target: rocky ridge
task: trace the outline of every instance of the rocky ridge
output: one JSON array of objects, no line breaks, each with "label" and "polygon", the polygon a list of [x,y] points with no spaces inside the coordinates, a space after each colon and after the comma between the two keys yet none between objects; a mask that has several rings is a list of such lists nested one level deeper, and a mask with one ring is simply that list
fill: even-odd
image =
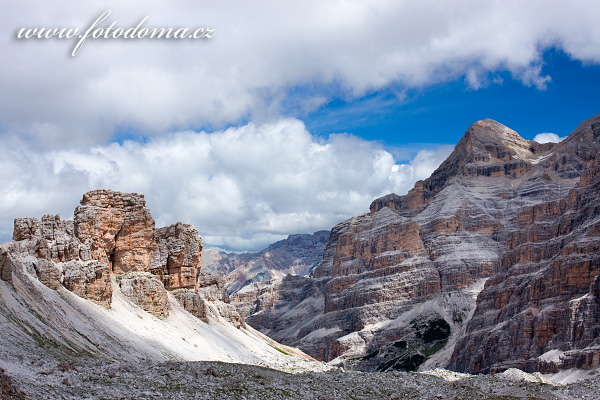
[{"label": "rocky ridge", "polygon": [[297,346],[319,359],[363,370],[421,369],[439,366],[467,372],[496,372],[515,366],[528,371],[555,371],[571,367],[594,368],[599,365],[597,281],[600,270],[598,251],[600,210],[597,206],[599,189],[600,115],[584,122],[564,142],[542,144],[522,139],[516,132],[492,120],[478,121],[469,128],[452,153],[428,179],[417,182],[405,197],[392,194],[374,200],[368,213],[349,219],[333,228],[321,263],[313,270],[310,278],[289,277],[274,285],[258,284],[258,307],[253,308],[247,321],[276,340]]},{"label": "rocky ridge", "polygon": [[[86,194],[76,211],[74,221],[62,221],[59,216],[44,216],[41,221],[34,218],[15,219],[14,241],[0,245],[0,383],[3,398],[82,398],[86,384],[91,398],[111,385],[96,376],[78,374],[73,365],[85,369],[90,365],[98,366],[125,361],[133,365],[152,363],[202,361],[221,361],[265,366],[289,372],[322,371],[330,368],[294,348],[280,344],[247,326],[230,302],[224,286],[222,274],[200,273],[202,241],[194,227],[180,223],[157,230],[142,195],[97,190]],[[112,371],[113,378],[124,371]]]},{"label": "rocky ridge", "polygon": [[[39,280],[51,289],[58,290],[62,286],[81,297],[91,300],[102,306],[110,306],[112,299],[111,277],[115,277],[119,288],[131,301],[159,318],[166,318],[169,314],[168,292],[177,292],[176,298],[181,298],[181,293],[185,291],[189,311],[206,322],[211,318],[224,318],[238,326],[244,326],[243,320],[230,304],[227,294],[217,297],[207,298],[202,295],[216,282],[201,278],[201,262],[202,240],[193,226],[179,222],[167,227],[156,229],[154,220],[145,202],[144,196],[133,193],[122,193],[110,190],[96,190],[84,194],[81,204],[76,208],[73,221],[62,221],[59,215],[46,215],[40,220],[33,218],[15,218],[13,241],[3,246],[4,250],[0,257],[24,263],[26,268],[33,269]],[[212,310],[212,312],[196,312],[199,308]]]}]

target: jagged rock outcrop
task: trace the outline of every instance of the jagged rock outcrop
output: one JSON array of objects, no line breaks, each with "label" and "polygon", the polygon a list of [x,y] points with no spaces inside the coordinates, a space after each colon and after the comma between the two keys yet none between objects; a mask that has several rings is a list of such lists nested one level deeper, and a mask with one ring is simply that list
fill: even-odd
[{"label": "jagged rock outcrop", "polygon": [[[173,291],[188,310],[207,322],[212,319],[224,318],[238,327],[244,326],[244,321],[229,302],[229,297],[223,286],[223,275],[208,274],[199,282],[201,263],[202,240],[194,226],[180,222],[167,227],[155,229],[155,223],[142,195],[102,189],[86,193],[75,211],[74,221],[62,221],[59,215],[45,215],[40,221],[35,218],[16,218],[14,226],[13,241],[5,245],[15,256],[26,260],[31,270],[43,284],[54,290],[64,287],[73,293],[107,307],[111,305],[112,297],[111,275],[116,277],[120,289],[128,299],[150,313],[160,318],[169,316],[168,291]],[[13,267],[11,255],[6,252],[0,254],[1,277],[10,282]]]},{"label": "jagged rock outcrop", "polygon": [[[93,260],[84,262],[73,260],[63,265],[63,281],[65,288],[81,297],[91,300],[103,306],[110,306],[112,299],[112,290],[109,266],[101,261]],[[48,286],[54,289],[56,287]]]},{"label": "jagged rock outcrop", "polygon": [[38,278],[43,284],[52,289],[57,290],[63,283],[63,272],[61,267],[53,262],[45,259],[39,259],[33,263],[36,274]]},{"label": "jagged rock outcrop", "polygon": [[82,243],[91,242],[91,257],[110,265],[113,273],[120,274],[132,271],[146,271],[150,263],[155,246],[155,223],[150,212],[146,207],[143,195],[122,193],[109,190],[95,190],[85,194],[79,206],[75,209],[75,235]]},{"label": "jagged rock outcrop", "polygon": [[[542,144],[522,139],[516,132],[492,120],[479,121],[472,125],[450,155],[428,179],[419,182],[404,196],[390,194],[372,202],[369,213],[349,219],[333,228],[322,262],[313,271],[311,281],[257,286],[266,306],[259,309],[249,307],[248,322],[281,342],[296,345],[315,357],[365,369],[385,366],[392,368],[415,364],[449,366],[457,370],[472,372],[499,371],[513,366],[530,370],[556,369],[576,365],[591,367],[598,364],[596,335],[597,319],[593,283],[600,272],[600,218],[598,177],[600,124],[600,115],[585,122],[563,142]],[[424,342],[419,336],[420,320],[451,327],[449,335],[437,342]],[[554,349],[561,352],[560,362],[547,355]],[[395,343],[404,343],[392,352]]]},{"label": "jagged rock outcrop", "polygon": [[12,277],[13,271],[15,267],[11,256],[8,251],[4,250],[0,250],[0,279],[7,282],[12,282]]},{"label": "jagged rock outcrop", "polygon": [[197,230],[189,224],[178,223],[167,227],[156,229],[156,250],[154,254],[150,270],[153,274],[159,276],[167,290],[171,290],[187,288],[196,288],[198,277],[200,270],[202,246],[202,240],[198,234]]},{"label": "jagged rock outcrop", "polygon": [[143,308],[143,309],[159,318],[166,318],[169,314],[169,304],[167,292],[162,283],[156,276],[148,272],[130,272],[120,276],[117,280],[121,291],[129,300]]},{"label": "jagged rock outcrop", "polygon": [[215,273],[209,273],[200,273],[198,280],[198,292],[200,293],[201,297],[209,301],[220,301],[228,303],[230,302],[229,296],[224,286],[223,274],[219,272]]},{"label": "jagged rock outcrop", "polygon": [[36,218],[17,218],[14,220],[13,241],[31,240],[35,238],[41,237],[41,230],[39,220]]},{"label": "jagged rock outcrop", "polygon": [[173,291],[174,295],[186,310],[207,323],[211,319],[218,318],[222,318],[231,323],[238,328],[245,327],[245,321],[234,305],[230,304],[230,298],[224,286],[223,275],[221,271],[216,273],[203,273],[199,275],[197,290],[182,289]]},{"label": "jagged rock outcrop", "polygon": [[35,218],[19,218],[15,219],[14,224],[13,241],[22,243],[21,252],[25,252],[36,257],[56,262],[65,262],[79,258],[80,244],[78,240],[72,236],[74,228],[73,221],[62,221],[59,215],[46,215],[42,217],[41,222]]}]

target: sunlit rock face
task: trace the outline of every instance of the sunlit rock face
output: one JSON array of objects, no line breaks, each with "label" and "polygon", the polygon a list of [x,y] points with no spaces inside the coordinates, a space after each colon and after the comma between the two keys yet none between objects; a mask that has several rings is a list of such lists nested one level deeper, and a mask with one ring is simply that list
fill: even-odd
[{"label": "sunlit rock face", "polygon": [[179,223],[167,227],[156,229],[156,250],[150,267],[150,271],[161,278],[166,289],[171,290],[187,288],[196,289],[201,263],[202,240],[197,231],[192,225]]},{"label": "sunlit rock face", "polygon": [[598,284],[600,268],[600,175],[598,154],[600,149],[600,117],[583,122],[567,139],[554,147],[553,152],[536,165],[533,184],[517,191],[520,195],[507,222],[506,249],[491,278],[477,300],[477,308],[464,337],[459,343],[452,357],[451,368],[467,371],[495,371],[511,366],[550,372],[565,368],[589,368],[598,366],[600,355],[600,320],[598,296]]},{"label": "sunlit rock face", "polygon": [[[16,257],[29,266],[32,273],[45,285],[57,291],[63,287],[79,296],[106,307],[111,306],[113,290],[110,280],[114,278],[120,291],[132,302],[157,318],[166,318],[169,314],[168,291],[175,293],[184,307],[207,322],[211,319],[224,319],[234,323],[237,327],[244,326],[244,320],[229,303],[229,296],[225,290],[222,275],[211,276],[210,284],[200,280],[202,240],[194,226],[179,222],[167,227],[156,229],[154,220],[142,194],[124,193],[104,189],[87,192],[74,212],[74,221],[62,221],[59,215],[46,215],[40,220],[33,218],[16,218],[14,226],[13,241],[4,246]],[[13,258],[6,253],[1,275],[9,280],[11,275]],[[219,296],[212,296],[212,284],[218,289]],[[202,304],[202,316],[197,310],[197,304]],[[186,296],[179,295],[181,291],[187,292]]]},{"label": "sunlit rock face", "polygon": [[[598,365],[598,321],[594,282],[600,271],[598,198],[600,194],[598,165],[600,116],[585,121],[564,142],[541,144],[521,138],[516,132],[490,119],[477,122],[469,128],[452,153],[428,179],[418,182],[404,197],[393,194],[374,200],[368,213],[349,219],[333,228],[321,263],[313,270],[311,278],[285,280],[275,283],[255,284],[254,293],[249,289],[240,291],[236,296],[256,299],[247,321],[277,340],[298,346],[315,357],[360,369],[448,366],[459,371],[480,372],[501,370],[514,366],[530,370],[539,370]],[[443,319],[451,331],[430,342],[423,339],[423,332],[444,325]],[[553,349],[565,352],[559,357],[542,356]]]},{"label": "sunlit rock face", "polygon": [[73,260],[63,265],[63,281],[64,285],[67,289],[81,297],[89,299],[103,306],[110,306],[112,299],[112,289],[110,277],[110,269],[108,265],[96,260],[92,260],[85,262]]},{"label": "sunlit rock face", "polygon": [[121,274],[133,271],[143,271],[148,268],[155,248],[155,223],[150,212],[145,204],[144,196],[135,193],[126,194],[109,190],[95,190],[85,194],[79,206],[75,209],[75,234],[82,243],[91,242],[91,258],[104,262],[112,266],[112,273]]}]

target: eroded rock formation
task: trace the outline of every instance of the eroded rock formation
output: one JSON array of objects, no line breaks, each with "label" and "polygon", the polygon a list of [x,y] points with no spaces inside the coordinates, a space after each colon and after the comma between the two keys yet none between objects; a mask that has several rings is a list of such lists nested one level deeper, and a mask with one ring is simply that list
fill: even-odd
[{"label": "eroded rock formation", "polygon": [[121,291],[127,298],[144,309],[146,311],[160,318],[166,318],[169,314],[169,305],[167,292],[162,283],[156,276],[148,272],[130,272],[120,276],[117,281]]},{"label": "eroded rock formation", "polygon": [[89,299],[103,306],[110,306],[112,299],[112,290],[110,274],[110,267],[106,264],[97,260],[92,260],[84,262],[73,260],[63,265],[63,279],[64,285],[67,289],[81,297]]},{"label": "eroded rock formation", "polygon": [[4,281],[10,281],[14,265],[13,256],[23,260],[43,284],[54,290],[59,290],[63,287],[76,294],[104,306],[110,306],[113,292],[111,278],[115,280],[120,291],[131,301],[158,318],[166,318],[169,314],[168,291],[172,291],[188,310],[207,322],[212,319],[224,318],[237,326],[244,326],[244,322],[233,306],[229,304],[229,297],[223,286],[222,275],[207,275],[199,282],[201,263],[202,240],[195,228],[188,224],[179,223],[155,230],[155,222],[146,205],[143,194],[123,193],[103,189],[86,193],[75,211],[74,221],[62,221],[59,215],[46,215],[40,220],[33,218],[16,218],[14,228],[13,241],[4,246],[9,250],[0,253],[0,275]]},{"label": "eroded rock formation", "polygon": [[217,273],[200,273],[196,290],[186,289],[179,289],[172,292],[183,307],[189,312],[206,322],[215,318],[222,318],[231,323],[237,327],[245,327],[244,319],[240,314],[234,305],[230,304],[230,298],[224,286],[223,275],[221,271]]},{"label": "eroded rock formation", "polygon": [[189,224],[178,223],[173,225],[156,230],[156,248],[150,269],[153,274],[159,276],[167,290],[187,288],[195,289],[197,286],[198,275],[200,271],[202,244],[202,240],[198,234],[197,230]]},{"label": "eroded rock formation", "polygon": [[91,246],[91,258],[105,263],[111,266],[113,273],[120,274],[132,271],[145,271],[150,264],[155,246],[155,222],[145,204],[144,196],[137,194],[128,194],[107,190],[95,190],[85,194],[80,204],[75,211],[75,226],[74,233],[81,243],[89,242]]},{"label": "eroded rock formation", "polygon": [[7,282],[12,282],[12,275],[14,267],[14,262],[9,252],[4,250],[0,250],[0,279]]}]

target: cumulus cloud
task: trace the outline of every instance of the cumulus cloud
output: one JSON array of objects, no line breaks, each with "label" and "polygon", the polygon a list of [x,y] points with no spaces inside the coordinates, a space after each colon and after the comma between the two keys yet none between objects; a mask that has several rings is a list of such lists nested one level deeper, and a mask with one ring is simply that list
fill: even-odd
[{"label": "cumulus cloud", "polygon": [[301,121],[294,119],[282,119],[275,122],[259,125],[252,123],[239,127],[211,133],[186,131],[163,137],[154,138],[145,143],[129,141],[94,147],[88,150],[35,151],[18,145],[0,160],[0,177],[3,183],[0,193],[0,224],[4,241],[10,239],[13,218],[23,216],[41,216],[47,213],[61,213],[64,218],[72,218],[72,212],[84,192],[99,188],[110,188],[121,191],[143,193],[159,227],[179,221],[189,222],[196,226],[208,247],[219,247],[231,250],[257,250],[292,233],[307,232],[330,228],[348,217],[366,212],[372,199],[391,192],[406,193],[418,179],[425,179],[453,149],[448,146],[419,152],[410,163],[397,164],[392,155],[378,144],[345,134],[331,135],[325,140],[312,136]]},{"label": "cumulus cloud", "polygon": [[[343,0],[323,1],[262,0],[235,3],[190,1],[150,2],[139,0],[124,2],[81,2],[24,0],[4,6],[0,21],[4,34],[0,36],[4,61],[0,66],[0,133],[28,138],[40,148],[105,144],[116,131],[142,131],[147,135],[197,127],[213,130],[250,120],[261,122],[277,119],[291,102],[298,115],[326,103],[333,98],[352,98],[393,84],[400,88],[422,87],[444,81],[462,79],[475,90],[498,82],[497,73],[508,72],[523,84],[543,90],[552,78],[543,74],[543,52],[553,46],[586,63],[600,63],[600,25],[595,18],[600,12],[600,3],[593,0],[571,2],[548,0],[485,2],[470,0],[409,2],[392,0],[349,2]],[[208,26],[217,30],[214,38],[207,41],[142,40],[138,41],[89,39],[76,57],[70,56],[75,40],[15,40],[19,27],[86,27],[107,8],[113,10],[105,25],[117,21],[117,27],[131,27],[148,15],[147,27],[187,27]],[[298,95],[297,88],[308,88],[306,98],[288,99]]]},{"label": "cumulus cloud", "polygon": [[539,143],[558,143],[567,137],[559,137],[557,134],[553,133],[540,133],[535,136],[533,140]]}]

